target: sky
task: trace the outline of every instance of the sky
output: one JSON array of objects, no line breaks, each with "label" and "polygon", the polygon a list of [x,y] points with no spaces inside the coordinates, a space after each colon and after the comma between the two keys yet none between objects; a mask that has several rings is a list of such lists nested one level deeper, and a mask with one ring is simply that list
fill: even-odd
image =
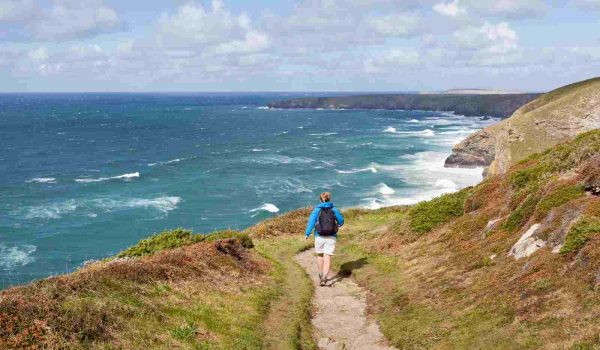
[{"label": "sky", "polygon": [[547,91],[566,84],[600,75],[600,0],[295,0],[228,0],[188,1],[136,0],[0,0],[0,92],[44,92],[277,91],[435,91],[457,88],[488,88],[521,91]]}]

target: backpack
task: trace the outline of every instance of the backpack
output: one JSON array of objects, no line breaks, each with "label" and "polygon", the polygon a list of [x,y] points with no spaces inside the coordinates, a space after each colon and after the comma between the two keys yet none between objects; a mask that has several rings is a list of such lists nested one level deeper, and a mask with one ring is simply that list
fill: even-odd
[{"label": "backpack", "polygon": [[321,208],[319,212],[318,219],[316,225],[316,231],[322,236],[331,236],[337,233],[338,229],[338,224],[337,219],[334,212],[332,208]]}]

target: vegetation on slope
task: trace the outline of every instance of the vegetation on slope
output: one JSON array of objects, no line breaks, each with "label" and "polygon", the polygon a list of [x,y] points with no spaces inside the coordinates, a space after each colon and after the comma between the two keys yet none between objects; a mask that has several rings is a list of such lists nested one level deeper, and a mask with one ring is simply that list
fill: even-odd
[{"label": "vegetation on slope", "polygon": [[[507,174],[491,177],[474,188],[410,207],[386,208],[370,212],[360,211],[349,220],[340,237],[340,249],[335,261],[340,269],[352,274],[361,285],[371,291],[368,302],[385,335],[393,345],[400,349],[444,348],[529,349],[590,349],[600,347],[600,280],[597,275],[600,264],[600,198],[584,193],[582,184],[593,168],[599,166],[600,130],[581,135],[575,140],[529,158],[517,165]],[[541,224],[533,236],[547,244],[528,257],[519,260],[507,255],[514,243],[535,223]],[[436,225],[421,226],[427,217],[435,218]],[[405,237],[412,234],[413,239],[406,242]]]},{"label": "vegetation on slope", "polygon": [[207,235],[196,235],[187,230],[176,229],[151,236],[119,254],[117,258],[90,264],[72,274],[50,278],[0,292],[0,349],[270,349],[313,349],[312,330],[309,320],[309,305],[312,294],[312,285],[291,258],[299,249],[305,249],[305,242],[301,240],[285,239],[274,241],[263,240],[256,251],[252,240],[245,232],[223,231]]}]

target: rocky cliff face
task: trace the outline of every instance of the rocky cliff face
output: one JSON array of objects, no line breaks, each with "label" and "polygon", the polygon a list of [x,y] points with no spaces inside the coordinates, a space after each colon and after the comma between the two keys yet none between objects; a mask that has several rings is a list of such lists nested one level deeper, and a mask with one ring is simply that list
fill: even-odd
[{"label": "rocky cliff face", "polygon": [[286,109],[301,108],[348,109],[388,109],[450,111],[467,116],[488,116],[500,118],[505,118],[509,116],[518,108],[536,98],[539,94],[530,93],[526,94],[489,94],[485,95],[479,94],[385,94],[326,97],[299,98],[272,102],[267,105],[271,108],[282,108]]},{"label": "rocky cliff face", "polygon": [[515,111],[511,117],[472,135],[455,146],[451,155],[446,161],[446,166],[453,167],[489,166],[489,174],[504,173],[512,165],[532,154],[543,151],[552,146],[570,139],[583,132],[594,129],[600,128],[600,78],[594,78],[557,89],[543,95],[532,101]]}]

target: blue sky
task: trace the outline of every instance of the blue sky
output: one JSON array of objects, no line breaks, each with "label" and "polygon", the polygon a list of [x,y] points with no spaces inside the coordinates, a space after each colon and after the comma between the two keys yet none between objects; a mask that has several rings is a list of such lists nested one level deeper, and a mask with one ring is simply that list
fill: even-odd
[{"label": "blue sky", "polygon": [[565,84],[600,75],[600,0],[571,0],[557,1],[527,0],[342,0],[252,1],[215,0],[210,1],[22,0],[0,0],[0,92],[31,91],[388,91],[441,90],[453,88],[493,88],[524,91],[545,91]]}]

